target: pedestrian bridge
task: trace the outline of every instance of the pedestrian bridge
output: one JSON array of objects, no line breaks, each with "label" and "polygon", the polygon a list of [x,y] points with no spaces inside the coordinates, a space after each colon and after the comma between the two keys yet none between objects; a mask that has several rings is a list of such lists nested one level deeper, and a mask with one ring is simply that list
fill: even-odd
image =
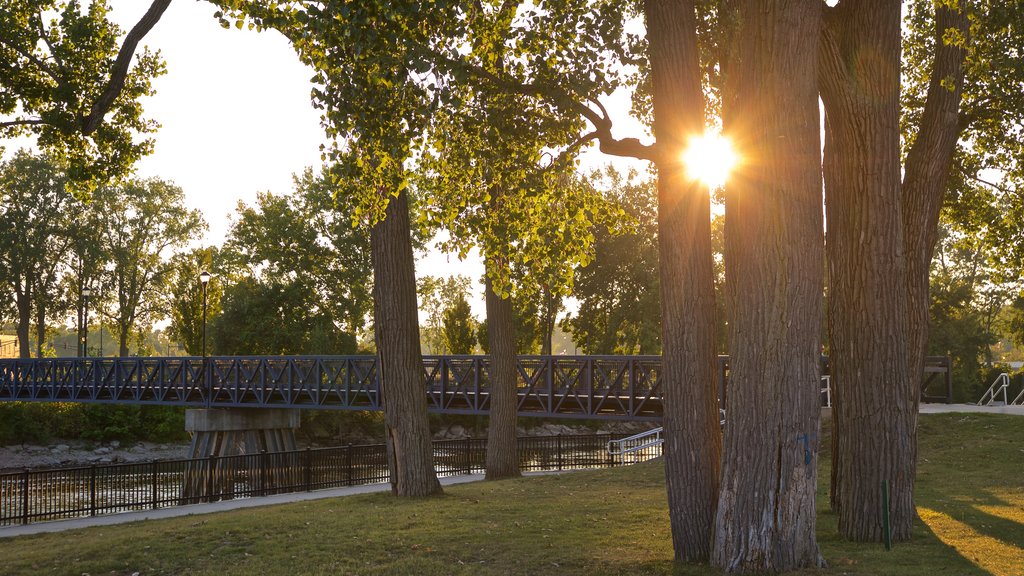
[{"label": "pedestrian bridge", "polygon": [[[194,408],[257,408],[382,410],[376,356],[239,356],[235,357],[158,357],[0,359],[0,401],[35,401],[173,405]],[[660,356],[519,356],[518,361],[518,412],[520,416],[660,421],[663,412]],[[424,380],[429,410],[436,413],[486,415],[490,406],[489,356],[424,356]],[[949,357],[928,357],[921,396],[924,401],[952,401]],[[720,398],[724,399],[729,357],[719,355],[717,381]],[[822,390],[824,405],[830,396],[827,384]],[[938,395],[927,393],[934,383],[940,386]],[[822,357],[823,374],[828,374],[828,358]]]},{"label": "pedestrian bridge", "polygon": [[[0,401],[30,401],[173,405],[194,408],[272,408],[381,410],[378,362],[375,356],[253,356],[249,357],[156,357],[0,359]],[[530,416],[658,421],[662,416],[661,356],[522,356],[517,360],[519,415]],[[424,356],[424,379],[430,412],[486,415],[489,411],[489,356]]]}]

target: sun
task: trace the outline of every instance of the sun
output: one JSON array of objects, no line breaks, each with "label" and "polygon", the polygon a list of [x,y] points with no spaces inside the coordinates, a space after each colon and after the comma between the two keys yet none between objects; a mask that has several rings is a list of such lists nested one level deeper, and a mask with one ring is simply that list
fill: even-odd
[{"label": "sun", "polygon": [[738,160],[738,157],[728,139],[716,133],[707,132],[702,135],[691,138],[687,147],[682,156],[689,177],[694,180],[699,180],[710,188],[718,188],[725,183]]}]

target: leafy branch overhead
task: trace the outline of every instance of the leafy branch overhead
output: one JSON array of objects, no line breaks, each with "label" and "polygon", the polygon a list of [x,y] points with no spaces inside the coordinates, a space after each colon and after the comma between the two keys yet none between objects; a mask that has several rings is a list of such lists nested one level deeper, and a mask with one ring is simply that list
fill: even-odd
[{"label": "leafy branch overhead", "polygon": [[[464,255],[474,246],[482,248],[497,289],[506,294],[513,289],[511,268],[515,263],[535,275],[544,268],[547,275],[540,283],[562,293],[571,282],[571,266],[587,262],[593,249],[588,229],[594,221],[611,220],[616,214],[572,183],[575,154],[592,139],[623,150],[628,142],[611,139],[611,120],[599,101],[623,83],[620,63],[630,61],[625,23],[630,9],[628,3],[568,1],[539,7],[515,2],[460,3],[376,2],[273,2],[223,1],[222,25],[278,30],[291,40],[301,59],[315,70],[313,100],[323,111],[322,122],[332,144],[324,150],[339,180],[356,183],[354,219],[370,224],[381,218],[391,196],[410,186],[407,167],[419,166],[422,210],[419,225],[452,231],[450,248]],[[652,152],[637,142],[634,156],[652,158]],[[557,244],[563,252],[550,251]]]},{"label": "leafy branch overhead", "polygon": [[0,61],[5,63],[0,69],[0,138],[35,136],[38,144],[56,160],[68,165],[70,181],[84,185],[92,181],[101,183],[128,173],[137,160],[152,151],[152,139],[138,137],[154,132],[158,124],[142,117],[141,98],[153,94],[152,79],[164,73],[164,65],[158,54],[145,49],[138,53],[138,45],[164,13],[171,0],[156,0],[118,46],[122,31],[108,19],[110,8],[107,1],[90,2],[86,8],[77,0],[35,0],[6,4],[0,10]]}]

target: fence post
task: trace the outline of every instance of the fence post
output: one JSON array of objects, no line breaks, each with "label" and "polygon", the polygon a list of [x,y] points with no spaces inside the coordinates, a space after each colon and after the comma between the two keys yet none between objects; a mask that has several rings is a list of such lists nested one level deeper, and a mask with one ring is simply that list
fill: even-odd
[{"label": "fence post", "polygon": [[29,513],[30,499],[29,494],[30,472],[29,468],[25,468],[23,472],[23,479],[22,481],[23,487],[22,516],[22,524],[27,525],[29,521]]},{"label": "fence post", "polygon": [[307,492],[311,491],[312,471],[312,461],[311,448],[307,446],[305,454],[305,477],[304,479],[305,489]]},{"label": "fence post", "polygon": [[152,505],[152,509],[156,510],[158,507],[158,469],[159,461],[153,461],[151,464],[151,485]]},{"label": "fence post", "polygon": [[557,436],[557,470],[561,471],[563,467],[562,441],[562,435],[560,432]]},{"label": "fence post", "polygon": [[346,485],[351,486],[353,482],[353,473],[352,450],[352,444],[348,443],[346,447],[346,472],[347,470]]},{"label": "fence post", "polygon": [[259,463],[259,472],[260,490],[259,492],[261,496],[266,496],[267,492],[267,451],[264,447],[260,452]]},{"label": "fence post", "polygon": [[609,468],[614,468],[616,465],[616,461],[611,449],[610,450],[612,435],[609,436],[609,441],[605,444],[607,453],[607,460]]},{"label": "fence post", "polygon": [[97,468],[96,464],[92,464],[90,470],[90,516],[96,516],[96,472]]},{"label": "fence post", "polygon": [[465,472],[466,475],[470,475],[472,472],[471,455],[471,436],[467,436],[464,440],[464,450]]},{"label": "fence post", "polygon": [[214,492],[215,482],[214,475],[217,458],[215,454],[211,453],[207,460],[207,469],[208,473],[207,478],[207,502],[214,502]]}]

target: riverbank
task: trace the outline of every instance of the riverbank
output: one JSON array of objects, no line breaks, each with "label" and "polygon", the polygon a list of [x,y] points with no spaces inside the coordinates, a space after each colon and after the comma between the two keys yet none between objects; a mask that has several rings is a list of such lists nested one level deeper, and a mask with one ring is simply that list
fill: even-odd
[{"label": "riverbank", "polygon": [[186,457],[188,444],[160,444],[145,442],[125,444],[115,441],[104,443],[89,442],[78,440],[61,440],[45,446],[33,445],[17,445],[0,447],[0,472],[18,471],[27,468],[33,469],[63,467],[83,465],[140,462],[159,460],[181,459]]}]

